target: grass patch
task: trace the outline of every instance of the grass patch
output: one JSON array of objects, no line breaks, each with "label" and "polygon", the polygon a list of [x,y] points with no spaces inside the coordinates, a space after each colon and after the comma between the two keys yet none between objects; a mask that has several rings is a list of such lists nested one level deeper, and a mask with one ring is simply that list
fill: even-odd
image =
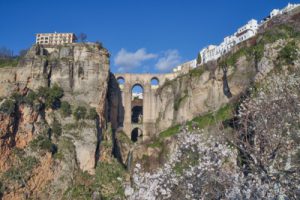
[{"label": "grass patch", "polygon": [[0,58],[0,68],[7,67],[16,67],[18,64],[19,60],[18,56],[17,58],[4,58],[6,59]]},{"label": "grass patch", "polygon": [[226,105],[215,112],[211,112],[201,116],[196,117],[192,120],[187,123],[189,127],[189,129],[193,128],[193,126],[196,126],[198,128],[202,129],[209,126],[216,124],[218,122],[226,120],[231,118],[233,115],[234,108],[233,105],[228,104]]},{"label": "grass patch", "polygon": [[181,125],[178,125],[174,126],[160,133],[159,136],[161,138],[166,138],[174,135],[179,132],[180,126]]},{"label": "grass patch", "polygon": [[189,71],[189,75],[192,77],[200,77],[205,71],[204,67],[203,66],[201,67],[197,67]]},{"label": "grass patch", "polygon": [[156,138],[153,142],[147,145],[148,147],[153,148],[161,148],[163,146],[163,142],[158,138]]}]

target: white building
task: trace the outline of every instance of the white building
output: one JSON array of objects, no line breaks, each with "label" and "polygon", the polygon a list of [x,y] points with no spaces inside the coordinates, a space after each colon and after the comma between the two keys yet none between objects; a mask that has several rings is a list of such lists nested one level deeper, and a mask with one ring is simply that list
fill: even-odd
[{"label": "white building", "polygon": [[273,9],[270,13],[269,19],[270,18],[272,18],[278,15],[289,12],[299,6],[300,6],[300,4],[290,4],[290,2],[287,6],[280,10],[281,9]]},{"label": "white building", "polygon": [[283,13],[286,13],[290,11],[299,6],[300,6],[300,4],[292,4],[288,3],[288,5],[280,11]]},{"label": "white building", "polygon": [[238,30],[235,34],[235,36],[236,36],[238,40],[237,43],[243,42],[244,41],[256,35],[258,29],[258,25],[257,20],[251,19],[253,20],[250,20],[247,24],[240,28]]},{"label": "white building", "polygon": [[76,38],[75,34],[73,33],[58,33],[54,32],[56,33],[40,33],[36,34],[36,44],[46,44],[55,45],[66,44],[75,42]]},{"label": "white building", "polygon": [[173,72],[176,73],[187,73],[190,69],[195,68],[197,63],[196,59],[189,61],[182,64],[173,68]]},{"label": "white building", "polygon": [[273,9],[270,14],[270,18],[272,18],[280,14],[282,14],[281,10],[277,9]]},{"label": "white building", "polygon": [[237,32],[230,36],[225,37],[223,41],[220,45],[216,46],[214,45],[210,45],[200,51],[201,59],[202,57],[202,62],[200,63],[205,63],[209,61],[216,60],[223,55],[230,51],[233,47],[239,43],[244,41],[256,35],[258,28],[258,24],[256,20],[252,19],[245,25],[241,27],[237,30]]},{"label": "white building", "polygon": [[259,27],[260,26],[271,18],[280,14],[286,13],[300,6],[300,4],[290,4],[290,2],[287,6],[280,10],[281,9],[275,9],[270,12],[270,16],[269,16],[259,24],[258,24],[257,20],[253,19],[252,19],[245,25],[241,27],[237,30],[237,32],[230,36],[225,37],[223,41],[220,45],[217,46],[213,45],[208,45],[210,46],[204,48],[200,51],[201,59],[201,64],[206,63],[209,61],[216,60],[220,57],[228,52],[236,45],[256,35]]}]

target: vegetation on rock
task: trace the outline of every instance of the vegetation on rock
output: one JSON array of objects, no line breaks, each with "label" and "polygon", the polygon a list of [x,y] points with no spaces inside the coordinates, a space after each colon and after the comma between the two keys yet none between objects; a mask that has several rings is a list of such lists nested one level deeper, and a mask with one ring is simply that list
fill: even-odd
[{"label": "vegetation on rock", "polygon": [[61,108],[60,106],[62,116],[65,117],[67,117],[71,115],[72,113],[71,106],[68,102],[64,101],[61,102]]},{"label": "vegetation on rock", "polygon": [[77,121],[81,119],[85,119],[86,118],[86,114],[87,110],[84,106],[79,106],[74,110],[73,115],[74,117]]}]

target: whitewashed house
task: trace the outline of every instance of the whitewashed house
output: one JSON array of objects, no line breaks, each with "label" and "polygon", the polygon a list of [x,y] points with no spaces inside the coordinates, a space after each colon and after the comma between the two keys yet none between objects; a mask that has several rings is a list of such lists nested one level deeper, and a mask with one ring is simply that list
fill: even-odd
[{"label": "whitewashed house", "polygon": [[225,37],[223,41],[220,45],[216,46],[214,45],[210,45],[207,47],[201,50],[200,53],[202,60],[201,64],[202,63],[206,63],[209,61],[215,60],[230,51],[233,47],[239,43],[244,41],[256,35],[258,28],[258,24],[256,20],[252,19],[245,25],[241,27],[237,30],[237,32],[230,36]]},{"label": "whitewashed house", "polygon": [[270,13],[270,18],[272,18],[280,14],[282,14],[282,11],[278,9],[273,9]]},{"label": "whitewashed house", "polygon": [[300,4],[294,4],[288,3],[288,5],[281,10],[282,13],[286,13],[290,11],[299,6],[300,6]]},{"label": "whitewashed house", "polygon": [[[246,24],[238,29],[233,35],[225,37],[223,41],[220,45],[216,46],[217,45],[210,45],[204,48],[199,52],[201,56],[201,63],[199,64],[203,64],[213,60],[217,60],[220,57],[228,52],[236,45],[256,35],[259,27],[266,23],[269,19],[274,17],[280,14],[286,13],[294,9],[299,6],[300,6],[300,4],[290,4],[290,2],[287,6],[280,10],[281,9],[274,9],[270,12],[270,16],[266,17],[259,25],[257,21],[258,20],[252,19]],[[178,69],[174,69],[174,72],[182,70],[183,69],[176,68]]]},{"label": "whitewashed house", "polygon": [[193,59],[193,60],[186,62],[174,68],[173,67],[173,72],[176,73],[180,73],[178,74],[185,73],[186,73],[191,69],[195,68],[197,63],[196,59]]}]

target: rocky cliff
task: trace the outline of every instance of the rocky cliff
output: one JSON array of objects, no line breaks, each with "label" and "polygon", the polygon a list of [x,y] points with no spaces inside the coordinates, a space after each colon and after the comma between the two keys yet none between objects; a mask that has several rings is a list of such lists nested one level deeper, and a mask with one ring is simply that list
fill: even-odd
[{"label": "rocky cliff", "polygon": [[[109,70],[109,55],[107,50],[98,44],[93,43],[83,44],[72,44],[61,46],[49,46],[33,45],[16,67],[5,67],[0,69],[0,78],[1,82],[0,93],[0,173],[0,184],[1,188],[0,197],[4,199],[25,199],[29,198],[42,199],[56,199],[67,198],[75,193],[74,189],[80,181],[74,181],[83,177],[83,173],[94,174],[99,160],[111,163],[113,143],[107,124],[109,122],[115,130],[120,124],[118,115],[121,111],[119,107],[118,93],[114,91],[113,76]],[[94,190],[96,197],[100,188]],[[105,146],[108,142],[112,145]],[[114,85],[117,91],[118,85]],[[113,86],[109,89],[108,84]]]},{"label": "rocky cliff", "polygon": [[257,36],[241,44],[219,60],[198,67],[172,80],[167,81],[157,89],[155,101],[159,111],[156,125],[157,133],[143,142],[133,143],[120,128],[125,120],[120,89],[116,80],[109,70],[109,54],[101,45],[92,43],[73,44],[58,46],[44,46],[34,45],[16,67],[0,68],[0,199],[181,199],[248,199],[279,198],[299,199],[299,109],[299,85],[300,13],[299,9],[288,14],[278,16],[261,27]]},{"label": "rocky cliff", "polygon": [[219,60],[200,66],[186,74],[165,83],[157,92],[157,100],[160,112],[157,121],[158,134],[148,141],[143,141],[141,145],[134,147],[133,157],[135,162],[132,172],[132,182],[126,186],[125,194],[128,199],[275,199],[299,199],[299,135],[299,107],[300,95],[299,91],[300,63],[300,8],[290,13],[279,16],[262,26],[257,36],[241,44]]},{"label": "rocky cliff", "polygon": [[158,107],[157,130],[158,133],[172,126],[183,123],[203,114],[217,110],[229,102],[237,98],[253,83],[263,79],[275,66],[278,62],[278,54],[282,48],[295,39],[300,28],[299,8],[292,12],[284,15],[281,15],[267,22],[261,27],[257,36],[236,46],[232,51],[218,60],[199,66],[188,73],[180,76],[173,80],[167,82],[158,89],[156,100]]}]

